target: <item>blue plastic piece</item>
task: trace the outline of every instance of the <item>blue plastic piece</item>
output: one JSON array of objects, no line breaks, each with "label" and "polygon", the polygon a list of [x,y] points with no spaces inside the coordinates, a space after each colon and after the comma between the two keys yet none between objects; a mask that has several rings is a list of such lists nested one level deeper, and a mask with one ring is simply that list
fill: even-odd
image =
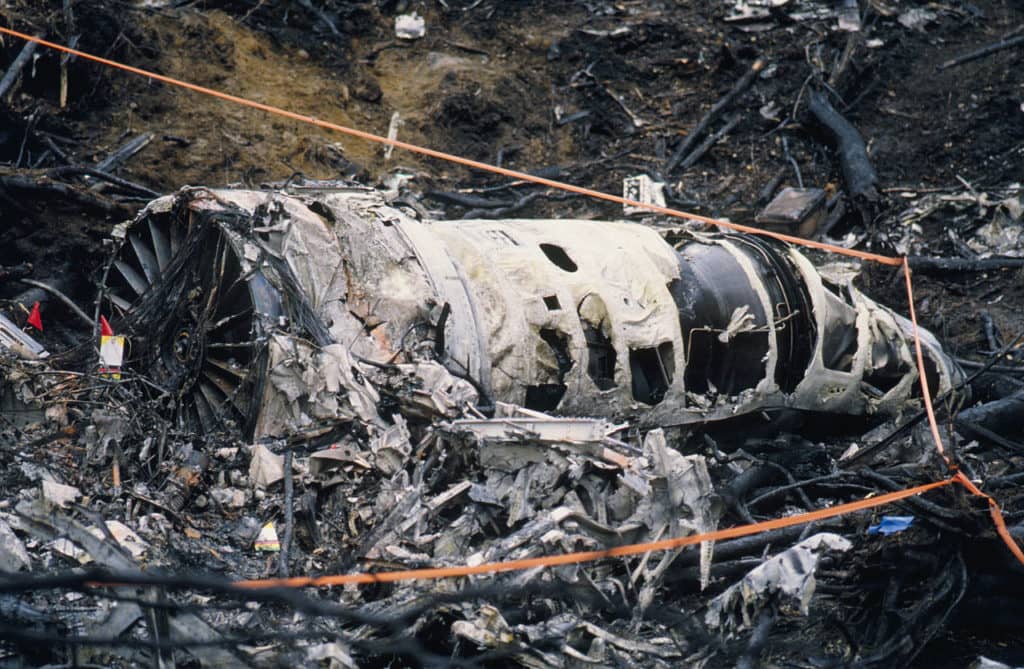
[{"label": "blue plastic piece", "polygon": [[913,516],[883,516],[878,524],[868,527],[868,534],[880,534],[888,536],[905,530],[910,527],[915,517]]}]

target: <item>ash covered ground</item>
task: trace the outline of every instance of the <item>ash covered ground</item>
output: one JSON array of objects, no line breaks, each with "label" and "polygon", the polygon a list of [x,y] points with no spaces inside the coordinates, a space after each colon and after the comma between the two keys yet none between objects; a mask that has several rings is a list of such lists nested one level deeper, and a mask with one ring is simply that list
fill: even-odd
[{"label": "ash covered ground", "polygon": [[[1019,597],[1024,571],[996,535],[984,503],[953,486],[895,505],[743,540],[574,566],[454,579],[254,593],[229,586],[233,580],[431,567],[599,549],[800,513],[943,478],[949,471],[930,441],[916,396],[892,417],[790,415],[648,432],[631,415],[611,415],[619,456],[535,436],[487,448],[476,433],[442,427],[476,415],[456,398],[457,382],[430,377],[453,393],[423,405],[426,369],[361,365],[387,427],[368,428],[357,412],[261,442],[232,429],[183,422],[175,399],[139,365],[116,382],[97,376],[93,310],[109,313],[115,330],[162,327],[116,310],[97,296],[109,278],[116,228],[154,198],[186,187],[248,187],[329,179],[382,187],[430,218],[622,218],[622,207],[356,140],[39,48],[18,63],[25,43],[3,37],[0,70],[11,75],[0,105],[0,309],[52,354],[39,365],[4,355],[0,438],[6,464],[0,479],[3,542],[2,649],[8,666],[448,666],[969,666],[983,657],[1012,666],[1024,663]],[[999,501],[1015,536],[1021,513],[1017,485],[1021,451],[1020,275],[1024,139],[1023,11],[1015,2],[828,2],[337,2],[333,0],[214,2],[8,2],[0,4],[0,25],[165,75],[334,122],[486,162],[618,195],[624,178],[644,174],[663,184],[666,205],[749,225],[780,188],[801,186],[824,191],[826,212],[809,236],[859,250],[914,257],[917,316],[972,378],[970,398],[935,403],[953,461]],[[907,314],[901,273],[865,262],[854,283],[877,302]],[[857,172],[841,139],[811,102],[822,100],[862,137],[869,172]],[[909,528],[887,535],[867,532],[885,516],[914,516]],[[398,38],[395,19],[414,13],[424,21],[422,37]],[[258,552],[257,537],[270,522],[286,545]],[[1009,45],[961,63],[942,64],[1002,41]],[[788,564],[788,591],[764,573]],[[54,294],[24,279],[54,288],[86,312],[85,320]],[[25,325],[38,300],[44,330]],[[823,267],[837,257],[808,252]],[[677,223],[648,215],[651,227]]]}]

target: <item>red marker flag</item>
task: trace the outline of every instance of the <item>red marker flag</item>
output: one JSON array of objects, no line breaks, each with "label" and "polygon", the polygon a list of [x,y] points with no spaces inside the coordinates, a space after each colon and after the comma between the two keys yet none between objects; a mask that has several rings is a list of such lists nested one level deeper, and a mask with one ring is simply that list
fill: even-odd
[{"label": "red marker flag", "polygon": [[38,330],[43,332],[43,327],[41,319],[40,308],[39,302],[37,300],[33,306],[27,320],[27,324],[32,326]]}]

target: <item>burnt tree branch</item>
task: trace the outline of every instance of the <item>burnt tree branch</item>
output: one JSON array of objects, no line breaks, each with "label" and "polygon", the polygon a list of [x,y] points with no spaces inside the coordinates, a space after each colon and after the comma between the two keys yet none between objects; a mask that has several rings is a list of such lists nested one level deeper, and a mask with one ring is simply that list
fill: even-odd
[{"label": "burnt tree branch", "polygon": [[6,72],[0,82],[0,99],[3,99],[15,83],[20,72],[27,65],[38,45],[34,42],[27,42]]},{"label": "burnt tree branch", "polygon": [[753,63],[751,67],[734,85],[727,93],[714,104],[700,121],[680,144],[665,165],[664,172],[666,176],[682,163],[697,142],[710,126],[726,109],[735,99],[749,88],[766,65],[765,60],[759,59]]},{"label": "burnt tree branch", "polygon": [[858,204],[873,203],[879,199],[879,193],[877,189],[878,178],[868,156],[865,142],[859,131],[830,104],[823,94],[812,90],[808,100],[808,109],[815,118],[831,135],[836,145],[836,149],[848,193]]},{"label": "burnt tree branch", "polygon": [[963,55],[946,61],[935,67],[940,71],[986,57],[1000,51],[1024,44],[1024,35],[1020,35],[1012,38],[1004,39]]},{"label": "burnt tree branch", "polygon": [[946,272],[950,271],[969,272],[980,272],[1005,269],[1011,269],[1024,267],[1024,258],[1008,257],[997,257],[977,259],[930,257],[921,256],[912,256],[907,259],[913,271],[925,272]]}]

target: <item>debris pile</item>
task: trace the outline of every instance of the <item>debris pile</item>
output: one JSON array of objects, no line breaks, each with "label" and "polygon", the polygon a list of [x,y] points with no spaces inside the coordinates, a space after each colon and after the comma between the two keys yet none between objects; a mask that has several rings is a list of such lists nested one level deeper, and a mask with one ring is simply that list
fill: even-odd
[{"label": "debris pile", "polygon": [[[1,517],[11,541],[4,560],[16,570],[83,565],[70,575],[81,611],[56,620],[78,630],[93,659],[112,660],[94,641],[114,638],[126,662],[219,638],[225,647],[202,662],[312,661],[327,652],[343,666],[450,655],[538,667],[622,661],[646,665],[713,664],[758,657],[770,640],[773,655],[797,657],[813,646],[875,666],[910,659],[943,627],[968,589],[962,574],[949,583],[948,564],[965,565],[955,537],[974,541],[988,529],[983,515],[967,511],[964,495],[944,490],[904,502],[918,522],[883,522],[880,533],[857,515],[694,547],[599,560],[606,549],[713,532],[721,527],[810,511],[940,478],[944,463],[911,416],[921,412],[908,323],[851,288],[826,282],[796,250],[746,237],[590,221],[418,222],[368,188],[309,183],[268,191],[188,189],[153,202],[129,225],[119,226],[100,305],[130,345],[116,375],[87,347],[39,360],[26,334],[6,349],[4,404],[20,421],[4,420],[12,444],[48,444],[21,452],[18,500]],[[430,578],[301,594],[241,588],[229,580],[488,565],[590,551],[597,559],[440,581]],[[904,622],[879,631],[858,618],[877,594],[871,589],[843,590],[848,578],[892,579],[904,566],[884,562],[909,539],[930,550],[930,561],[914,565],[914,588],[934,581],[943,585],[926,608],[899,614]],[[934,396],[963,403],[968,387],[959,366],[930,335],[922,337]],[[656,271],[631,265],[575,277],[597,262],[575,228],[619,245],[623,255],[643,251]],[[317,624],[241,613],[253,601],[285,603],[324,618]],[[876,422],[873,432],[840,434],[814,423],[825,412]],[[508,250],[492,274],[480,274],[472,244],[498,239]],[[960,414],[968,431],[1008,415],[999,401]],[[97,592],[90,581],[121,583],[124,575],[139,585],[129,612],[111,605],[133,589]],[[241,609],[205,623],[187,603],[196,599]],[[722,262],[736,263],[748,283],[704,283]],[[967,449],[963,465],[1004,472],[1009,462]],[[33,597],[44,602],[54,587],[26,575]],[[662,376],[646,371],[639,349],[654,352]],[[567,327],[561,304],[581,306],[571,315],[579,333]],[[782,426],[799,424],[802,436],[770,436]],[[189,564],[204,585],[175,579]],[[557,417],[567,409],[618,419]],[[850,621],[830,628],[815,610]],[[640,349],[638,336],[661,337],[664,343]],[[647,319],[630,318],[633,302],[647,306]],[[582,617],[579,603],[606,613]],[[270,650],[255,642],[284,638]],[[696,335],[710,332],[706,353]],[[54,660],[77,652],[54,648]]]},{"label": "debris pile", "polygon": [[[829,515],[830,509],[949,478],[951,465],[1000,504],[1013,539],[1024,540],[1021,493],[1021,217],[1019,95],[1017,10],[1000,5],[788,0],[638,6],[568,2],[559,16],[533,3],[222,2],[212,13],[176,3],[53,2],[3,6],[0,24],[279,105],[312,104],[300,110],[532,173],[844,247],[909,258],[922,328],[914,338],[900,276],[890,268],[657,216],[644,207],[596,204],[533,182],[438,171],[435,163],[232,113],[137,79],[123,86],[78,57],[4,37],[0,81],[0,212],[9,223],[0,250],[0,496],[0,658],[18,666],[853,666],[1008,666],[1022,663],[1021,565],[996,533],[985,501],[955,483],[867,510]],[[944,455],[930,434],[923,393],[931,393]],[[979,78],[977,91],[961,90],[958,67]],[[168,55],[183,44],[196,51],[187,62]],[[820,510],[818,519],[772,523]]]}]

